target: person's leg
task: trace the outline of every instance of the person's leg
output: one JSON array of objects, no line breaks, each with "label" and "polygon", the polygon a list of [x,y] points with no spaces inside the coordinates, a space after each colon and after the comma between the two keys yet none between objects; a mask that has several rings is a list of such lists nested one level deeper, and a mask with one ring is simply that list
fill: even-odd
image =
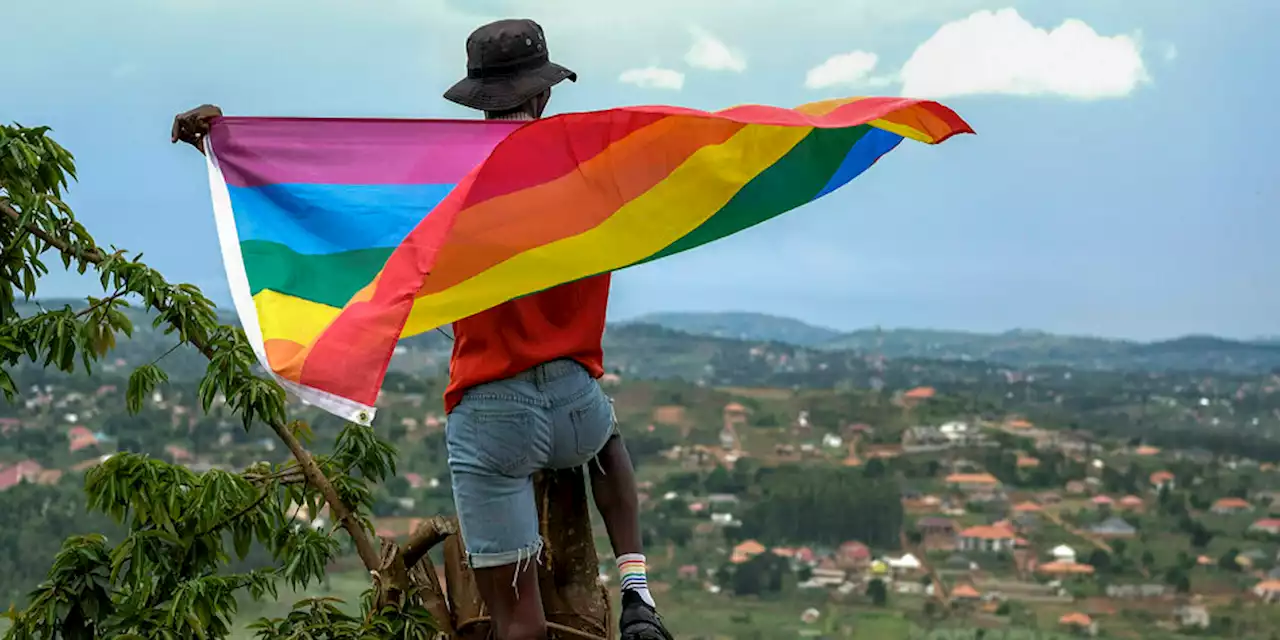
[{"label": "person's leg", "polygon": [[492,621],[498,640],[543,640],[546,636],[546,624],[535,565],[540,561],[543,543],[538,531],[538,520],[531,473],[546,464],[550,426],[543,413],[535,404],[520,402],[510,388],[520,383],[505,381],[483,386],[468,394],[449,416],[446,427],[446,440],[455,502],[468,561],[474,571],[478,589]]},{"label": "person's leg", "polygon": [[594,499],[604,521],[616,559],[619,572],[622,603],[619,628],[622,640],[673,640],[656,611],[656,604],[648,588],[647,577],[647,565],[640,531],[638,493],[633,467],[622,437],[616,430],[616,419],[614,419],[614,432],[597,456],[595,464],[590,465]]},{"label": "person's leg", "polygon": [[594,499],[604,521],[619,568],[623,609],[620,627],[622,640],[671,640],[657,612],[647,585],[647,573],[640,529],[638,496],[634,471],[624,443],[618,432],[612,402],[593,378],[580,368],[576,375],[565,377],[551,385],[553,436],[552,466],[558,468],[578,467],[584,464],[589,466]]}]

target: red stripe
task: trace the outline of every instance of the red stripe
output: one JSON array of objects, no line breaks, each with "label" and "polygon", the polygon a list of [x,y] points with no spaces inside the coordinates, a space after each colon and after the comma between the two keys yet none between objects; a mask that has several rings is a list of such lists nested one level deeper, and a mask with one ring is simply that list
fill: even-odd
[{"label": "red stripe", "polygon": [[[513,132],[500,143],[506,148],[504,153],[492,153],[483,164],[485,179],[478,179],[466,202],[468,207],[493,198],[552,181],[577,170],[581,164],[598,155],[611,145],[638,130],[666,118],[663,113],[615,111],[602,118],[598,113],[574,113],[547,119],[542,122],[554,122],[561,126],[524,127]],[[551,147],[570,147],[563,154],[559,149],[547,150]]]}]

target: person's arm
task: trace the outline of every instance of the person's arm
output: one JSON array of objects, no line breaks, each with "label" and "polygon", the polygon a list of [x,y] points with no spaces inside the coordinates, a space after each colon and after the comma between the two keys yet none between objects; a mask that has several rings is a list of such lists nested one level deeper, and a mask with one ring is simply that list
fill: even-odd
[{"label": "person's arm", "polygon": [[203,154],[205,151],[203,143],[205,137],[209,131],[211,119],[224,115],[218,106],[205,104],[175,116],[172,127],[171,142],[175,143],[182,142],[190,144]]}]

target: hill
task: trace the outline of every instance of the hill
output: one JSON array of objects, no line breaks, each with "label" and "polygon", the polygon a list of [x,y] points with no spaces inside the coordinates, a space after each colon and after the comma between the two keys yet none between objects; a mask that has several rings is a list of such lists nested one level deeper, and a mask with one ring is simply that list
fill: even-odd
[{"label": "hill", "polygon": [[991,362],[1017,368],[1058,367],[1093,370],[1212,371],[1239,373],[1265,373],[1280,369],[1280,344],[1273,340],[1241,341],[1211,336],[1191,336],[1149,343],[1094,337],[1058,335],[1034,330],[1019,329],[996,334],[934,329],[865,329],[842,334],[793,319],[765,314],[736,313],[667,313],[647,315],[636,320],[695,335],[751,341],[778,342],[831,351],[850,351],[893,358],[910,358]]},{"label": "hill", "polygon": [[780,342],[803,346],[815,346],[834,341],[842,335],[839,331],[809,324],[800,320],[767,314],[744,312],[667,312],[646,314],[619,324],[651,324],[691,334],[733,339]]}]

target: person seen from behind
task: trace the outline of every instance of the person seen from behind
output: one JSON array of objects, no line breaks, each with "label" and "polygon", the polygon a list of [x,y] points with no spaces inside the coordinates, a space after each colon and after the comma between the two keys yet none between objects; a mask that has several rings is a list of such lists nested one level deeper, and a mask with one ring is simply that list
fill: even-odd
[{"label": "person seen from behind", "polygon": [[[547,627],[535,565],[543,553],[532,475],[541,470],[589,467],[594,501],[605,524],[620,574],[622,608],[619,629],[623,640],[671,640],[647,585],[647,569],[641,541],[637,487],[630,458],[618,429],[612,403],[597,381],[604,374],[602,341],[611,280],[606,273],[516,299],[455,323],[449,382],[444,399],[447,414],[446,441],[455,503],[468,558],[499,640],[541,640],[547,637]],[[550,61],[544,30],[533,20],[499,20],[476,29],[467,40],[467,75],[444,94],[445,99],[482,112],[490,120],[534,120],[544,115],[553,87],[566,79],[576,82],[576,73]],[[202,151],[211,120],[222,115],[220,108],[206,105],[175,116],[171,140],[188,142]]]}]

